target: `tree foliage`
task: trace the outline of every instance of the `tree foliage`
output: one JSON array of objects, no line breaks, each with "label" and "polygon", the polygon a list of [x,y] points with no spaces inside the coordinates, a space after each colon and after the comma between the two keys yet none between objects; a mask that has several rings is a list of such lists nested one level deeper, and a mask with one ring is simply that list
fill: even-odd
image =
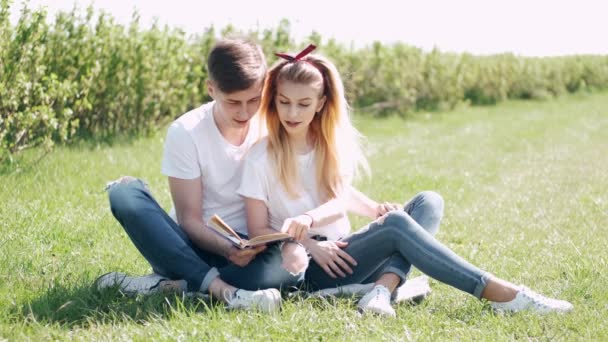
[{"label": "tree foliage", "polygon": [[296,42],[291,34],[289,21],[281,20],[275,29],[240,33],[236,27],[228,26],[218,32],[212,25],[200,34],[188,36],[182,31],[154,23],[151,27],[141,28],[139,14],[134,13],[128,26],[121,25],[105,12],[97,12],[91,7],[58,13],[55,18],[49,18],[44,9],[31,10],[25,2],[18,21],[14,26],[9,20],[11,0],[0,0],[0,160],[5,159],[26,148],[40,145],[50,148],[56,143],[64,143],[80,138],[106,138],[120,133],[140,134],[148,132],[207,100],[205,81],[207,76],[206,57],[213,43],[221,36],[238,34],[249,36],[259,41],[266,53],[270,64],[277,60],[272,53],[279,51],[296,51],[312,41],[319,46],[318,52],[331,58],[342,72],[350,104],[366,113],[405,113],[409,111],[450,109],[462,101],[477,105],[494,104],[507,99],[545,99],[568,93],[608,88],[608,56],[578,56],[543,58],[520,57],[510,54],[487,56],[445,53],[435,50],[428,52],[400,43],[385,45],[378,42],[356,49],[331,39],[326,40],[317,32],[312,32],[307,42]]}]

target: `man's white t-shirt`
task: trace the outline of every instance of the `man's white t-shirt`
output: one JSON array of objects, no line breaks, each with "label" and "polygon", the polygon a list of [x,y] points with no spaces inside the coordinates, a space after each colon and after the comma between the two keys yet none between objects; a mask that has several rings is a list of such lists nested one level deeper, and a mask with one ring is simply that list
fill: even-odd
[{"label": "man's white t-shirt", "polygon": [[[248,133],[243,143],[239,146],[232,145],[223,137],[218,128],[213,117],[213,107],[215,102],[211,102],[184,114],[172,123],[168,130],[166,138],[161,170],[164,175],[181,179],[194,179],[200,176],[203,184],[203,219],[206,224],[213,214],[217,214],[239,233],[247,234],[246,223],[246,212],[243,199],[236,192],[241,182],[243,166],[243,157],[250,148],[259,138],[261,132],[257,115],[251,120]],[[171,208],[170,215],[176,221],[175,209]]]},{"label": "man's white t-shirt", "polygon": [[[291,198],[284,189],[277,177],[274,167],[267,149],[268,143],[267,138],[263,138],[259,143],[252,147],[245,158],[242,182],[237,192],[242,196],[263,201],[268,209],[270,227],[278,231],[281,229],[285,219],[300,215],[323,204],[320,200],[317,185],[314,151],[304,155],[297,155],[298,169],[302,190],[299,198]],[[342,218],[330,224],[319,227],[314,227],[309,231],[311,235],[324,235],[330,240],[337,240],[347,235],[350,231],[350,222],[345,214]]]}]

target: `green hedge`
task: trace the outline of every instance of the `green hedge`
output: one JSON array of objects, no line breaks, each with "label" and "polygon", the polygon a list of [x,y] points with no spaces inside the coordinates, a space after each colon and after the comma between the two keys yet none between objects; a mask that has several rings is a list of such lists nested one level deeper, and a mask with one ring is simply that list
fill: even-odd
[{"label": "green hedge", "polygon": [[[0,0],[0,160],[9,158],[24,148],[41,145],[47,147],[81,138],[105,138],[121,133],[138,134],[150,131],[208,99],[204,84],[207,74],[205,67],[208,51],[218,37],[235,33],[236,29],[230,26],[217,33],[212,26],[199,35],[189,36],[179,30],[154,24],[149,28],[141,28],[137,12],[128,26],[120,25],[107,13],[94,11],[92,7],[59,13],[55,18],[48,18],[44,9],[30,10],[24,5],[18,23],[12,25],[9,21],[10,0]],[[350,102],[367,113],[380,113],[448,109],[464,101],[474,104],[493,104],[509,98],[543,99],[579,91],[608,88],[608,56],[581,56],[546,58],[525,58],[507,54],[480,57],[467,54],[450,54],[437,51],[426,52],[403,44],[383,45],[377,42],[365,48],[355,49],[331,40],[324,42],[320,34],[313,32],[305,42],[296,43],[290,34],[289,21],[282,20],[275,29],[245,33],[261,42],[272,64],[274,51],[294,51],[312,41],[320,46],[319,52],[333,59],[343,74]]]}]

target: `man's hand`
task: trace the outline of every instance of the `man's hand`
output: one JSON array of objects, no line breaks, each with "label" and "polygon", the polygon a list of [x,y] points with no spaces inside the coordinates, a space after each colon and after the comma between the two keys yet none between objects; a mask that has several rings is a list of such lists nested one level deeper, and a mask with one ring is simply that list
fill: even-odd
[{"label": "man's hand", "polygon": [[288,218],[285,220],[281,229],[282,232],[286,232],[292,236],[296,241],[300,241],[304,240],[307,236],[308,231],[311,227],[313,222],[311,215],[299,215],[299,216]]},{"label": "man's hand", "polygon": [[352,274],[353,272],[351,266],[356,266],[357,264],[356,260],[343,250],[348,244],[347,242],[337,241],[318,241],[307,239],[305,245],[313,259],[330,277],[337,278],[337,276],[344,277],[348,274]]},{"label": "man's hand", "polygon": [[231,262],[241,267],[245,267],[247,265],[255,258],[257,254],[265,250],[267,246],[261,245],[263,246],[259,246],[252,248],[240,249],[236,247],[231,246],[227,257]]},{"label": "man's hand", "polygon": [[397,203],[383,202],[384,203],[379,203],[377,207],[376,208],[376,218],[378,218],[382,216],[391,211],[400,210],[402,209],[401,205]]}]

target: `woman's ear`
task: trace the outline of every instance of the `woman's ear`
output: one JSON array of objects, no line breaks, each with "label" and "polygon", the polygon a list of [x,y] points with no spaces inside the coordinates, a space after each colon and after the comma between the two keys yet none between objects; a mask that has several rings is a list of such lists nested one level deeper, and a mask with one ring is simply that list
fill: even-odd
[{"label": "woman's ear", "polygon": [[316,109],[316,111],[317,113],[321,111],[325,104],[326,100],[326,96],[324,95],[319,101],[318,105]]}]

